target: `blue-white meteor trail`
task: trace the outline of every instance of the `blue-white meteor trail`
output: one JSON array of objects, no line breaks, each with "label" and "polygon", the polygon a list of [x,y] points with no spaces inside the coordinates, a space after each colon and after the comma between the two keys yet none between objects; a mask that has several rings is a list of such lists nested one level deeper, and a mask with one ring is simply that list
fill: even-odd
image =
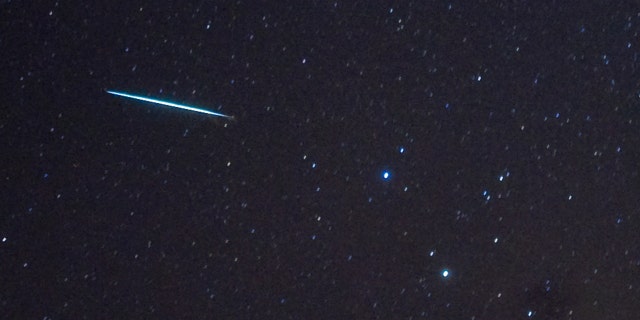
[{"label": "blue-white meteor trail", "polygon": [[186,110],[193,111],[215,116],[223,117],[231,119],[234,117],[214,112],[203,109],[198,108],[174,103],[145,97],[119,92],[107,90],[107,93],[115,95],[153,103],[182,109]]}]

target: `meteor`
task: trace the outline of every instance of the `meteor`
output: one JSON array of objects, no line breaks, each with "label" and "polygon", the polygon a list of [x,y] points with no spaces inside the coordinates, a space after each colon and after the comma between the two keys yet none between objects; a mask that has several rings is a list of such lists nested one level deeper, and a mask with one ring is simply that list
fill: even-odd
[{"label": "meteor", "polygon": [[229,119],[233,119],[233,117],[219,113],[203,109],[175,103],[166,101],[144,97],[116,91],[106,90],[107,93],[115,95],[138,100],[177,108],[206,114],[220,117],[224,117]]}]

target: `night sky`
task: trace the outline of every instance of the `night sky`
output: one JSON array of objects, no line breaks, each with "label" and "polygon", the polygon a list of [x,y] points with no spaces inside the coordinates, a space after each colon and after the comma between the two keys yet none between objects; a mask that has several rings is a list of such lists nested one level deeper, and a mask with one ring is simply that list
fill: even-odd
[{"label": "night sky", "polygon": [[[640,319],[640,5],[595,6],[565,1],[412,1],[408,2],[258,1],[85,1],[81,4],[0,0],[1,113],[0,316],[7,319],[560,319]],[[110,95],[106,89],[202,108],[234,117],[228,119]]]}]

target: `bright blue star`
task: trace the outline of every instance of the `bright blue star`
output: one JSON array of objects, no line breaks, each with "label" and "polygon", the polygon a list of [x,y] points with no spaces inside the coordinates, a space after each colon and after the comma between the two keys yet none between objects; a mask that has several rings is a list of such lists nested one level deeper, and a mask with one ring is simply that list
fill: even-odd
[{"label": "bright blue star", "polygon": [[382,174],[382,178],[385,180],[389,180],[391,177],[391,173],[389,171],[385,170]]}]

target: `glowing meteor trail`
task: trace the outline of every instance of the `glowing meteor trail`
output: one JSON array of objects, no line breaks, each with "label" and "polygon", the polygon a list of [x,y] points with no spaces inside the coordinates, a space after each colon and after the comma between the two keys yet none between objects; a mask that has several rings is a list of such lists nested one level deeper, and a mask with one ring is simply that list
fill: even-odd
[{"label": "glowing meteor trail", "polygon": [[174,103],[140,96],[119,92],[107,90],[106,92],[110,94],[138,100],[177,108],[206,114],[216,116],[232,119],[234,117],[214,112],[203,109],[198,108]]}]

